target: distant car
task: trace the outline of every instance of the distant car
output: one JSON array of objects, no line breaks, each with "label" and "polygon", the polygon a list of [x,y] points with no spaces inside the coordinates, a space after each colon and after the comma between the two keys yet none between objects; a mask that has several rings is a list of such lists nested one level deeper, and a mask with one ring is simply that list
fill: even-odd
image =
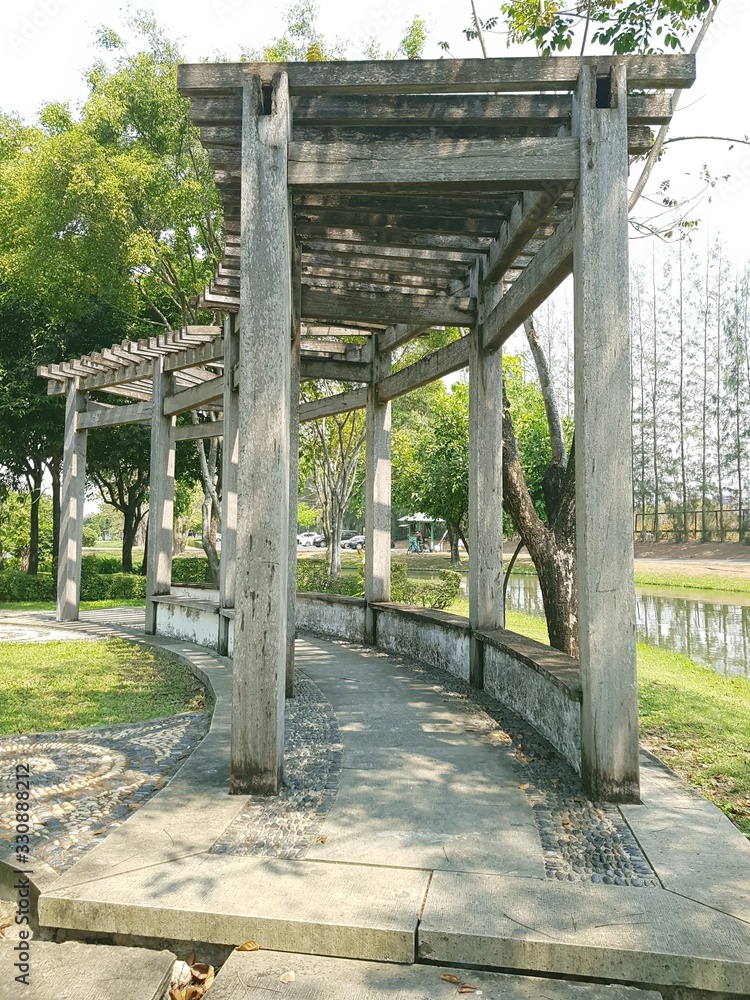
[{"label": "distant car", "polygon": [[313,538],[312,545],[316,547],[327,547],[327,536],[324,534],[318,534]]},{"label": "distant car", "polygon": [[355,535],[345,540],[341,541],[341,549],[363,550],[365,546],[365,535]]},{"label": "distant car", "polygon": [[314,540],[317,536],[316,532],[308,531],[307,532],[303,532],[297,535],[297,544],[305,547],[313,545]]}]

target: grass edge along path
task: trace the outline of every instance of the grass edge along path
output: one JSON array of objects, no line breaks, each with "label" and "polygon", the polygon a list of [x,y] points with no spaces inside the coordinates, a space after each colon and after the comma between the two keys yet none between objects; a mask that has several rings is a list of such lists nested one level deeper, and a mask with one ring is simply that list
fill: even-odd
[{"label": "grass edge along path", "polygon": [[139,646],[118,638],[99,640],[72,640],[35,643],[0,643],[0,734],[36,733],[104,726],[166,717],[181,712],[198,710],[206,706],[209,697],[203,686],[187,668],[162,651]]},{"label": "grass edge along path", "polygon": [[[750,839],[750,681],[741,677],[721,675],[681,654],[637,643],[640,742],[691,785],[719,808]],[[506,616],[507,629],[549,645],[545,619],[510,611]],[[448,609],[451,613],[467,615],[468,602],[461,600]]]}]

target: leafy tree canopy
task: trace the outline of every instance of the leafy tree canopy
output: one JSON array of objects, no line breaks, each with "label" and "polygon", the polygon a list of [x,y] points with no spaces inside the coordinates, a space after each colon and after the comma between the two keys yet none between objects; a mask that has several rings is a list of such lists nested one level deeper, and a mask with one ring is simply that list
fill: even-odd
[{"label": "leafy tree canopy", "polygon": [[[571,49],[577,33],[583,32],[585,38],[590,28],[590,40],[609,49],[616,54],[633,53],[649,53],[682,49],[684,39],[696,30],[714,0],[594,0],[579,0],[565,5],[547,0],[505,0],[499,9],[507,20],[510,42],[533,41],[539,51],[546,55]],[[494,30],[499,18],[492,18],[480,26],[486,30]],[[477,28],[473,26],[465,32],[469,38],[477,38]]]}]

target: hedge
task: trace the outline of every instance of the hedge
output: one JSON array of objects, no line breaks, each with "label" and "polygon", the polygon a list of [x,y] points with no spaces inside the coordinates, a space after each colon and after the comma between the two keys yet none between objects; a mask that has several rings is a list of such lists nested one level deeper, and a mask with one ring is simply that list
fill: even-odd
[{"label": "hedge", "polygon": [[[395,602],[437,609],[443,609],[453,604],[460,595],[461,574],[448,570],[440,570],[438,582],[409,580],[407,563],[391,562],[391,599]],[[322,559],[308,558],[297,562],[297,589],[301,592],[323,592],[351,596],[362,596],[364,591],[362,569],[357,577],[345,576],[334,581],[328,574],[326,561]]]},{"label": "hedge", "polygon": [[207,558],[193,557],[186,557],[182,558],[174,558],[172,564],[172,581],[175,583],[184,584],[199,583],[201,584],[209,582],[209,566]]}]

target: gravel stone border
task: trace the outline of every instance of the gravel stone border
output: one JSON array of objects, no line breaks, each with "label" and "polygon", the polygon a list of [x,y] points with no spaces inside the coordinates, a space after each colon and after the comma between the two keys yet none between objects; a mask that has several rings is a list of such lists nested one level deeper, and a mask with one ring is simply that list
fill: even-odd
[{"label": "gravel stone border", "polygon": [[262,856],[283,859],[301,859],[315,842],[322,820],[334,803],[342,769],[342,749],[339,728],[332,706],[314,682],[298,669],[295,676],[295,697],[286,701],[283,787],[278,797],[272,798],[263,797],[251,798],[242,811],[212,848],[210,852],[250,856]]},{"label": "gravel stone border", "polygon": [[512,762],[520,789],[524,791],[533,810],[543,851],[547,878],[561,881],[654,888],[661,884],[616,805],[589,801],[583,794],[580,777],[565,759],[531,726],[501,703],[448,672],[409,658],[394,656],[369,647],[313,632],[305,632],[310,636],[407,667],[452,703],[460,702],[467,714],[467,727],[492,744]]},{"label": "gravel stone border", "polygon": [[204,710],[153,720],[80,730],[26,735],[0,736],[0,854],[11,851],[13,832],[11,825],[16,762],[30,765],[31,862],[46,862],[59,873],[63,873],[162,788],[208,731],[210,718]]}]

